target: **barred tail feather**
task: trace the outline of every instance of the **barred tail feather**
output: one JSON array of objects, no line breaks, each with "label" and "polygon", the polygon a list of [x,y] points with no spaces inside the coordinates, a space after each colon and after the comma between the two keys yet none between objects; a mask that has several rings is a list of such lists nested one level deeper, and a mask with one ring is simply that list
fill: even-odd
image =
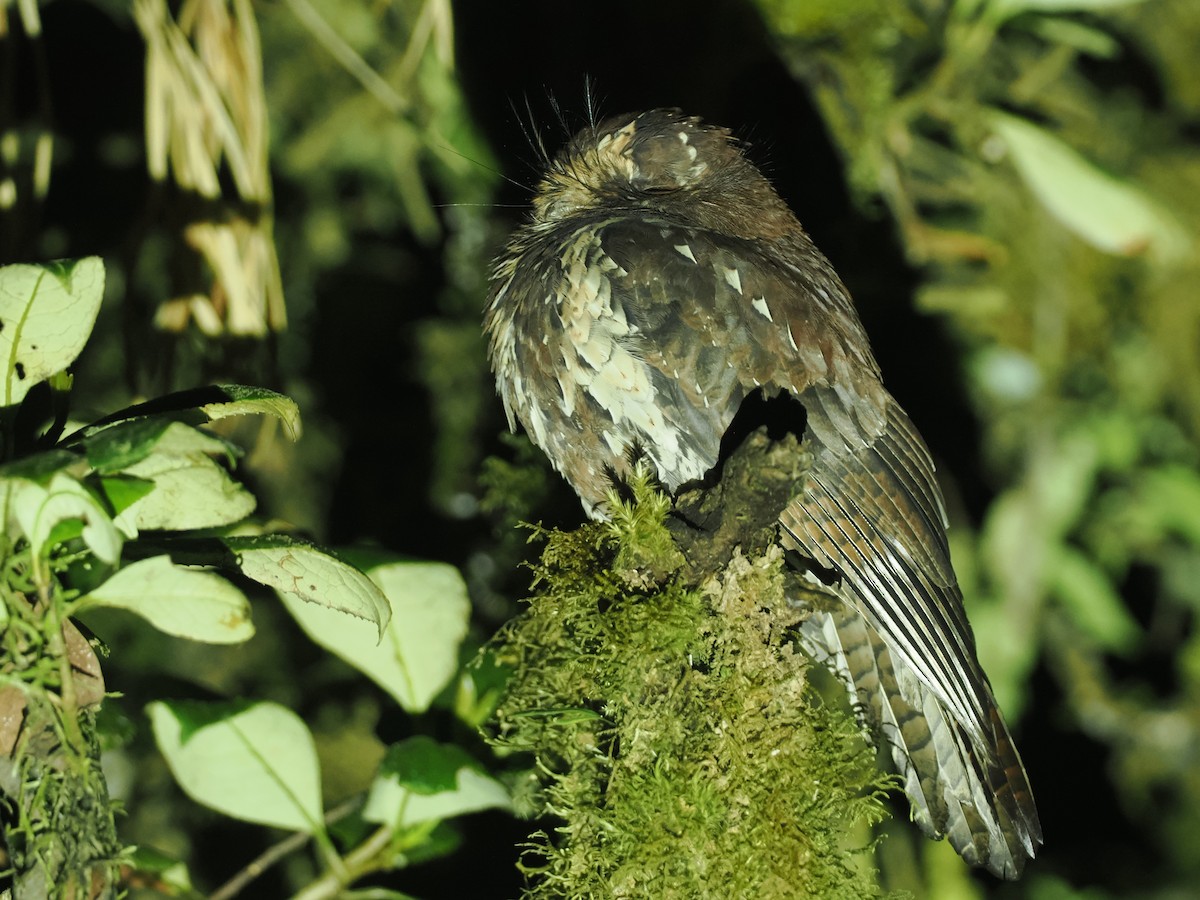
[{"label": "barred tail feather", "polygon": [[832,612],[814,610],[801,629],[801,640],[810,655],[827,665],[844,682],[864,723],[888,742],[891,756],[912,805],[912,817],[924,833],[937,840],[945,836],[968,863],[984,866],[1001,878],[1017,878],[1041,841],[1041,831],[1024,771],[999,711],[991,709],[995,751],[973,745],[964,729],[956,723],[933,693],[922,686],[912,671],[891,655],[876,631],[855,611],[848,607]]}]

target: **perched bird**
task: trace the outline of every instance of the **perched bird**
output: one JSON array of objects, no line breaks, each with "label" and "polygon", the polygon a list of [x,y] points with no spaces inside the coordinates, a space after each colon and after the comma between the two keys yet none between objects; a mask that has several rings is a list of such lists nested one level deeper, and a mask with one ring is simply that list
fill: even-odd
[{"label": "perched bird", "polygon": [[636,456],[650,461],[671,491],[703,477],[717,463],[721,440],[743,401],[757,391],[768,397],[785,392],[805,408],[805,440],[813,459],[803,491],[780,517],[782,543],[824,573],[843,604],[812,612],[802,629],[802,642],[842,678],[863,713],[888,743],[920,827],[933,838],[947,837],[966,861],[1014,879],[1043,840],[1027,776],[979,662],[948,552],[943,503],[928,450],[910,420],[887,390],[848,292],[827,260],[729,131],[670,109],[619,116],[582,129],[550,163],[534,197],[532,219],[518,230],[495,265],[485,319],[490,359],[511,427],[519,421],[579,495],[591,516],[604,517],[605,496]]}]

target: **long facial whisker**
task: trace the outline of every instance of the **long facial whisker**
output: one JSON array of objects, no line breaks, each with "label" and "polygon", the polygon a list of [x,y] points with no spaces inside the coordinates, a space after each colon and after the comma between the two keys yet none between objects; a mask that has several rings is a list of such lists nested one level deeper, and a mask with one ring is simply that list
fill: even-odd
[{"label": "long facial whisker", "polygon": [[[489,166],[445,143],[439,142],[435,146],[459,157],[475,166],[495,175],[514,186],[528,192],[532,192],[532,187],[509,176],[497,168]],[[489,205],[487,204],[475,204],[479,205]]]},{"label": "long facial whisker", "polygon": [[521,128],[524,138],[531,149],[537,156],[539,165],[530,166],[540,174],[551,165],[551,157],[546,147],[540,131],[536,126],[536,119],[528,95],[523,96],[525,110],[523,116],[510,97],[510,107]]},{"label": "long facial whisker", "polygon": [[430,204],[433,209],[463,208],[513,209],[528,209],[528,204],[471,203],[467,202],[453,202],[451,203],[440,203]]}]

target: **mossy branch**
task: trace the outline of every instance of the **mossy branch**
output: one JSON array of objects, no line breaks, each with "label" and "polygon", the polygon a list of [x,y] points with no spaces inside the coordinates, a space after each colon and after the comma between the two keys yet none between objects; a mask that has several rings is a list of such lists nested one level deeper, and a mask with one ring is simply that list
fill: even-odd
[{"label": "mossy branch", "polygon": [[614,498],[611,522],[541,535],[547,540],[528,611],[500,633],[490,649],[514,670],[507,694],[495,716],[493,738],[499,748],[532,754],[536,774],[524,810],[547,823],[525,846],[520,866],[530,875],[528,897],[865,897],[878,895],[866,850],[869,824],[883,816],[874,755],[847,713],[822,703],[807,681],[808,661],[794,649],[791,634],[806,612],[788,599],[790,577],[773,537],[774,519],[802,484],[806,457],[791,437],[779,443],[757,433],[732,455],[718,484],[683,494],[676,508],[644,478],[633,479],[631,503]]},{"label": "mossy branch", "polygon": [[34,603],[7,583],[0,585],[0,606],[8,618],[0,632],[3,650],[0,674],[0,802],[13,897],[76,899],[113,897],[123,850],[113,820],[118,806],[111,801],[99,761],[100,752],[94,720],[96,708],[105,692],[98,662],[86,638],[62,614],[61,588],[55,579]]}]

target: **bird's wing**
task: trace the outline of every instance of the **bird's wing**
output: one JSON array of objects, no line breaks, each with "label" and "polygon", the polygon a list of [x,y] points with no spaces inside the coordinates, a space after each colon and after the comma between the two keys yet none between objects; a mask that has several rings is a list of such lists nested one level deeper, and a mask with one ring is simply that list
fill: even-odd
[{"label": "bird's wing", "polygon": [[[621,268],[613,283],[626,297],[626,311],[648,337],[644,349],[667,360],[695,363],[702,372],[711,364],[740,371],[746,383],[774,384],[797,395],[807,386],[825,381],[841,389],[854,389],[853,377],[858,370],[868,375],[862,386],[870,389],[869,407],[879,407],[883,392],[877,387],[878,371],[847,295],[822,256],[810,270],[786,265],[778,258],[783,249],[644,217],[637,220],[623,218],[603,224],[599,236],[605,254]],[[868,429],[880,426],[877,417],[862,424]]]},{"label": "bird's wing", "polygon": [[831,268],[812,246],[813,269],[793,268],[780,261],[781,249],[643,216],[637,220],[621,218],[603,223],[598,229],[603,255],[617,266],[609,275],[612,305],[634,327],[622,342],[653,371],[668,408],[678,407],[680,417],[702,411],[703,422],[720,438],[747,394],[761,388],[768,395],[783,391],[801,399],[808,389],[829,386],[843,403],[826,411],[855,443],[867,445],[884,430],[887,395],[878,379],[878,371],[849,300]]},{"label": "bird's wing", "polygon": [[[940,497],[927,451],[905,414],[893,400],[887,409],[887,428],[868,444],[850,445],[835,427],[833,437],[822,439],[814,426],[815,457],[805,492],[782,515],[781,522],[797,549],[823,567],[838,571],[854,605],[965,726],[981,740],[989,732],[989,694],[986,679],[976,659],[974,642],[949,558]],[[831,418],[826,411],[840,403],[829,387],[818,384],[801,395],[812,424]]]},{"label": "bird's wing", "polygon": [[[928,452],[905,414],[894,401],[889,405],[886,430],[866,446],[849,446],[843,441],[817,449],[805,492],[780,516],[786,543],[841,577],[839,592],[853,609],[844,611],[835,631],[825,628],[826,648],[853,684],[856,697],[871,710],[887,736],[922,827],[932,835],[946,834],[966,860],[987,866],[1000,877],[1015,878],[1043,838],[1028,779],[977,658],[960,591],[950,565],[941,501]],[[826,385],[816,385],[802,395],[812,423],[838,402]]]},{"label": "bird's wing", "polygon": [[823,567],[836,570],[846,583],[848,599],[966,727],[980,738],[989,730],[988,692],[948,555],[942,503],[928,452],[906,416],[882,386],[869,346],[843,286],[817,251],[792,255],[812,261],[807,269],[785,265],[755,244],[663,222],[622,220],[603,229],[603,251],[622,268],[614,283],[614,300],[639,327],[640,354],[660,375],[680,420],[705,408],[718,435],[723,433],[748,390],[787,390],[805,406],[808,437],[816,459],[807,491],[781,518],[794,548]]}]

